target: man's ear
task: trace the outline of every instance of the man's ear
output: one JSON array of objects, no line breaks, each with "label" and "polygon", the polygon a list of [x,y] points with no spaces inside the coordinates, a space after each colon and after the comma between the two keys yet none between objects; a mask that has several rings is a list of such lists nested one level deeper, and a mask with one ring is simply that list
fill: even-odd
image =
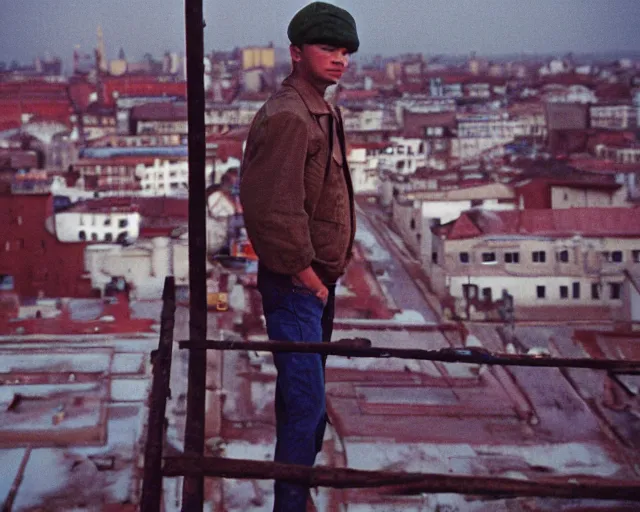
[{"label": "man's ear", "polygon": [[302,58],[302,47],[293,45],[290,45],[290,53],[292,62],[295,63],[299,62]]}]

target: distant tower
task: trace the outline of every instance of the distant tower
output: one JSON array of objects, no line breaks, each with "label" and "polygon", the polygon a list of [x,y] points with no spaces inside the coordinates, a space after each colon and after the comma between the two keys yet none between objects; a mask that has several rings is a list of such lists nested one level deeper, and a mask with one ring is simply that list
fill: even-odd
[{"label": "distant tower", "polygon": [[73,70],[74,74],[78,73],[79,71],[79,65],[80,57],[79,52],[80,46],[75,44],[73,54]]},{"label": "distant tower", "polygon": [[97,30],[97,44],[96,53],[98,61],[96,63],[98,70],[102,72],[107,72],[107,64],[105,52],[104,38],[102,29],[100,25],[98,25]]}]

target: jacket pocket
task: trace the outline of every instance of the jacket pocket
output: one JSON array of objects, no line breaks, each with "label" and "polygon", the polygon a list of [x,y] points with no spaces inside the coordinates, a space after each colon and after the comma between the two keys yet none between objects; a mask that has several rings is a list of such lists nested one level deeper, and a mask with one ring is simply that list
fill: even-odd
[{"label": "jacket pocket", "polygon": [[323,219],[317,217],[313,219],[311,226],[311,234],[312,244],[316,253],[316,259],[327,264],[334,265],[338,265],[343,261],[347,243],[345,235],[346,230],[344,225],[340,222],[329,219]]}]

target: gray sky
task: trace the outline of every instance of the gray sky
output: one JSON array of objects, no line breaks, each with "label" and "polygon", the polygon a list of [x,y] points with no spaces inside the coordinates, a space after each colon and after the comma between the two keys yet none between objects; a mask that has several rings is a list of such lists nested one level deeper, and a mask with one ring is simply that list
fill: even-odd
[{"label": "gray sky", "polygon": [[[361,42],[361,53],[391,55],[407,52],[434,54],[467,54],[472,51],[487,55],[505,53],[550,53],[559,55],[569,52],[640,51],[640,0],[335,0],[332,2],[349,10],[357,21]],[[8,63],[14,59],[27,64],[37,55],[54,54],[69,62],[75,44],[88,54],[95,45],[97,25],[102,25],[108,57],[113,59],[121,46],[129,59],[138,59],[147,51],[158,58],[166,50],[184,52],[184,2],[180,0],[0,0],[0,59]],[[286,26],[293,14],[308,2],[304,0],[204,0],[206,26],[205,33],[205,51],[272,42],[279,46],[287,46]]]}]

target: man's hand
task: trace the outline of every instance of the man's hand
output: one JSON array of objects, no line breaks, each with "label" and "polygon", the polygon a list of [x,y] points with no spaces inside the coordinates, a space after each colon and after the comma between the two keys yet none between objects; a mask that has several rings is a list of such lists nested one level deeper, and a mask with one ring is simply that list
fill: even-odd
[{"label": "man's hand", "polygon": [[293,276],[293,282],[310,290],[325,304],[328,302],[328,288],[324,285],[311,266],[310,266]]}]

